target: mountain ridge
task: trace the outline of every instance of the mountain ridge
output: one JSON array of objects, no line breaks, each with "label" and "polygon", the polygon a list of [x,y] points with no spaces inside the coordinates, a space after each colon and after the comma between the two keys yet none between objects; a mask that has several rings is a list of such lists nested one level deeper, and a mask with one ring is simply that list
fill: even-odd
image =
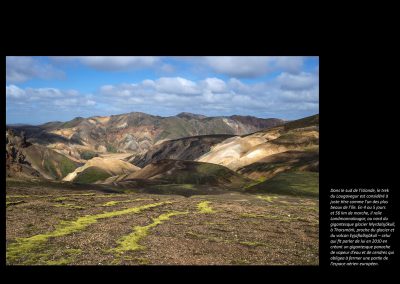
[{"label": "mountain ridge", "polygon": [[27,125],[10,126],[17,132],[25,132],[29,142],[40,144],[76,159],[80,159],[80,154],[84,151],[92,151],[100,153],[113,152],[122,152],[136,154],[145,154],[154,144],[169,140],[191,136],[221,134],[241,135],[283,124],[283,120],[272,118],[267,119],[248,116],[226,116],[208,117],[201,115],[184,112],[174,116],[166,117],[157,116],[140,112],[130,112],[130,113],[106,116],[76,117],[70,121],[62,122],[57,121],[45,123],[37,126]]}]

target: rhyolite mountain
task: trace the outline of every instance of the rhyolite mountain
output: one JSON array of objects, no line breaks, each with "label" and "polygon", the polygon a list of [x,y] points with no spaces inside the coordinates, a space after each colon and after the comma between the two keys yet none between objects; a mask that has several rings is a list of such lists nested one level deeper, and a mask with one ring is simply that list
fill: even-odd
[{"label": "rhyolite mountain", "polygon": [[[280,158],[273,160],[287,160],[289,156],[296,160],[300,158],[287,151],[299,151],[318,152],[319,148],[319,115],[316,115],[293,121],[268,129],[255,132],[255,133],[229,138],[213,146],[212,150],[206,153],[197,159],[198,161],[219,164],[227,167],[235,171],[241,168],[257,162],[262,162],[262,160],[270,156],[286,152],[288,152],[287,155],[276,156]],[[309,161],[306,157],[305,161]]]},{"label": "rhyolite mountain", "polygon": [[218,134],[242,135],[283,124],[284,120],[272,118],[266,119],[249,116],[209,117],[188,113],[181,113],[175,116],[165,117],[151,115],[139,112],[134,112],[125,114],[106,116],[97,116],[86,118],[78,117],[68,122],[49,122],[38,126],[24,125],[9,125],[17,133],[25,132],[29,142],[42,145],[82,162],[81,155],[83,151],[91,151],[100,153],[109,152],[125,152],[135,154],[143,154],[155,144],[168,140],[192,136]]},{"label": "rhyolite mountain", "polygon": [[10,129],[6,130],[6,177],[27,178],[42,178],[60,180],[68,174],[73,171],[82,164],[70,159],[68,157],[50,149],[44,146],[35,144],[28,142],[24,135],[20,136]]},{"label": "rhyolite mountain", "polygon": [[42,177],[48,179],[61,179],[65,182],[92,184],[124,190],[140,190],[158,193],[190,195],[195,194],[213,194],[227,190],[237,190],[251,193],[264,192],[318,196],[319,158],[319,114],[290,122],[272,119],[260,119],[248,116],[210,117],[187,113],[182,113],[173,117],[161,117],[138,113],[131,113],[123,115],[104,117],[76,118],[67,122],[51,122],[38,126],[13,125],[12,129],[24,134],[21,138],[9,128],[6,133],[7,175],[18,177]]},{"label": "rhyolite mountain", "polygon": [[211,150],[211,147],[229,138],[233,137],[233,135],[225,134],[217,134],[213,135],[193,136],[170,140],[152,146],[148,151],[141,155],[134,156],[131,162],[137,166],[142,168],[151,163],[165,159],[186,160],[195,160]]}]

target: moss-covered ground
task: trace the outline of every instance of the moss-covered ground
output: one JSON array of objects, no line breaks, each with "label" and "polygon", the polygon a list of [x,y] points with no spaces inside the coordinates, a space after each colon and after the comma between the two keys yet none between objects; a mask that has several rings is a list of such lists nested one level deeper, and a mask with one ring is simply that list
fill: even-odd
[{"label": "moss-covered ground", "polygon": [[223,194],[182,196],[170,194],[151,194],[142,192],[114,193],[106,193],[89,186],[87,191],[83,187],[39,182],[28,184],[7,182],[6,235],[6,265],[151,265],[182,264],[205,265],[211,264],[232,265],[250,265],[254,264],[275,265],[318,265],[319,229],[319,210],[317,197],[284,195],[261,192],[255,194],[228,192]]}]

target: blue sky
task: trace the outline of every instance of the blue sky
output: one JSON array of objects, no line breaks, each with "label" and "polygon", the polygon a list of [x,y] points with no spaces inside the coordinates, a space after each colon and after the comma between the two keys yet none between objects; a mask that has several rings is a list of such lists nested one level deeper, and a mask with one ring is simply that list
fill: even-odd
[{"label": "blue sky", "polygon": [[116,56],[36,57],[6,57],[6,118],[8,124],[19,123],[38,124],[50,121],[66,121],[78,116],[87,117],[98,115],[118,114],[138,111],[161,116],[172,116],[184,111],[213,116],[240,114],[266,118],[271,117],[286,119],[295,119],[318,113],[319,109],[319,57],[247,57],[243,56],[155,57]]}]

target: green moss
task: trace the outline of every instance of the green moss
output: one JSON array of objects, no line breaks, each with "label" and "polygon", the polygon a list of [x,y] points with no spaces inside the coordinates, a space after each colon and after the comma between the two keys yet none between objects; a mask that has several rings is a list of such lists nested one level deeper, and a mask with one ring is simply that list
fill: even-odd
[{"label": "green moss", "polygon": [[161,215],[156,218],[153,218],[153,222],[151,224],[144,226],[138,226],[134,227],[133,233],[123,237],[119,240],[117,240],[118,246],[110,251],[121,253],[128,251],[133,251],[145,248],[139,244],[140,240],[148,235],[150,229],[159,225],[173,216],[184,214],[188,214],[190,212],[184,212],[172,211],[174,212],[169,212]]},{"label": "green moss", "polygon": [[93,193],[86,193],[82,194],[67,194],[67,196],[94,196],[97,194]]},{"label": "green moss", "polygon": [[8,262],[12,263],[22,259],[27,261],[33,257],[35,257],[35,250],[39,249],[50,238],[58,237],[68,235],[83,230],[88,226],[95,223],[100,219],[110,218],[126,214],[138,213],[144,210],[170,203],[172,202],[160,202],[126,209],[118,211],[105,212],[100,214],[92,215],[87,215],[79,218],[74,221],[63,221],[57,226],[55,230],[47,233],[41,234],[26,238],[16,238],[14,243],[7,246],[6,258]]},{"label": "green moss", "polygon": [[18,204],[26,202],[24,201],[16,201],[12,202],[6,201],[6,207],[7,207]]},{"label": "green moss", "polygon": [[118,152],[116,147],[110,144],[107,144],[106,146],[107,152],[113,153],[117,153]]},{"label": "green moss", "polygon": [[215,211],[208,205],[212,202],[207,201],[204,201],[200,202],[197,206],[199,212],[204,213],[215,213]]},{"label": "green moss", "polygon": [[98,157],[98,154],[92,151],[84,151],[80,153],[80,155],[81,159],[88,160],[89,160],[95,157]]},{"label": "green moss", "polygon": [[48,159],[44,159],[44,168],[53,178],[57,179],[59,176],[59,174],[58,174],[55,166],[53,162]]},{"label": "green moss", "polygon": [[80,255],[82,252],[82,250],[80,249],[68,249],[63,251],[63,255],[64,254],[67,256],[64,258],[62,258],[54,260],[44,260],[44,264],[49,265],[65,265],[69,264],[75,260],[76,256]]},{"label": "green moss", "polygon": [[247,189],[252,187],[265,181],[267,179],[264,177],[260,177],[260,178],[251,182],[244,187],[244,189]]},{"label": "green moss", "polygon": [[72,172],[76,169],[78,165],[71,160],[64,156],[62,156],[60,161],[59,164],[59,168],[63,178],[67,175]]},{"label": "green moss", "polygon": [[113,198],[119,195],[111,194],[106,194],[104,195],[97,195],[94,197],[99,198]]},{"label": "green moss", "polygon": [[264,200],[270,203],[274,202],[273,201],[273,199],[277,199],[279,197],[275,196],[267,196],[263,195],[265,196],[258,195],[257,198]]},{"label": "green moss", "polygon": [[154,199],[149,199],[140,198],[132,200],[115,201],[111,201],[107,202],[100,206],[106,207],[110,206],[114,206],[120,203],[126,203],[138,201],[151,201]]},{"label": "green moss", "polygon": [[57,197],[59,198],[55,198],[54,201],[58,202],[59,201],[64,201],[69,199],[66,197]]},{"label": "green moss", "polygon": [[248,187],[248,191],[280,194],[288,195],[301,196],[318,197],[319,193],[319,173],[313,172],[299,172],[291,171],[281,173],[269,179],[264,182],[259,183],[249,188]]},{"label": "green moss", "polygon": [[6,196],[7,200],[9,198],[28,198],[32,196],[29,195],[8,195]]},{"label": "green moss", "polygon": [[75,177],[74,182],[78,183],[89,184],[95,182],[99,180],[103,180],[111,176],[112,175],[102,169],[95,167],[89,167],[82,172],[78,174],[76,178]]}]

